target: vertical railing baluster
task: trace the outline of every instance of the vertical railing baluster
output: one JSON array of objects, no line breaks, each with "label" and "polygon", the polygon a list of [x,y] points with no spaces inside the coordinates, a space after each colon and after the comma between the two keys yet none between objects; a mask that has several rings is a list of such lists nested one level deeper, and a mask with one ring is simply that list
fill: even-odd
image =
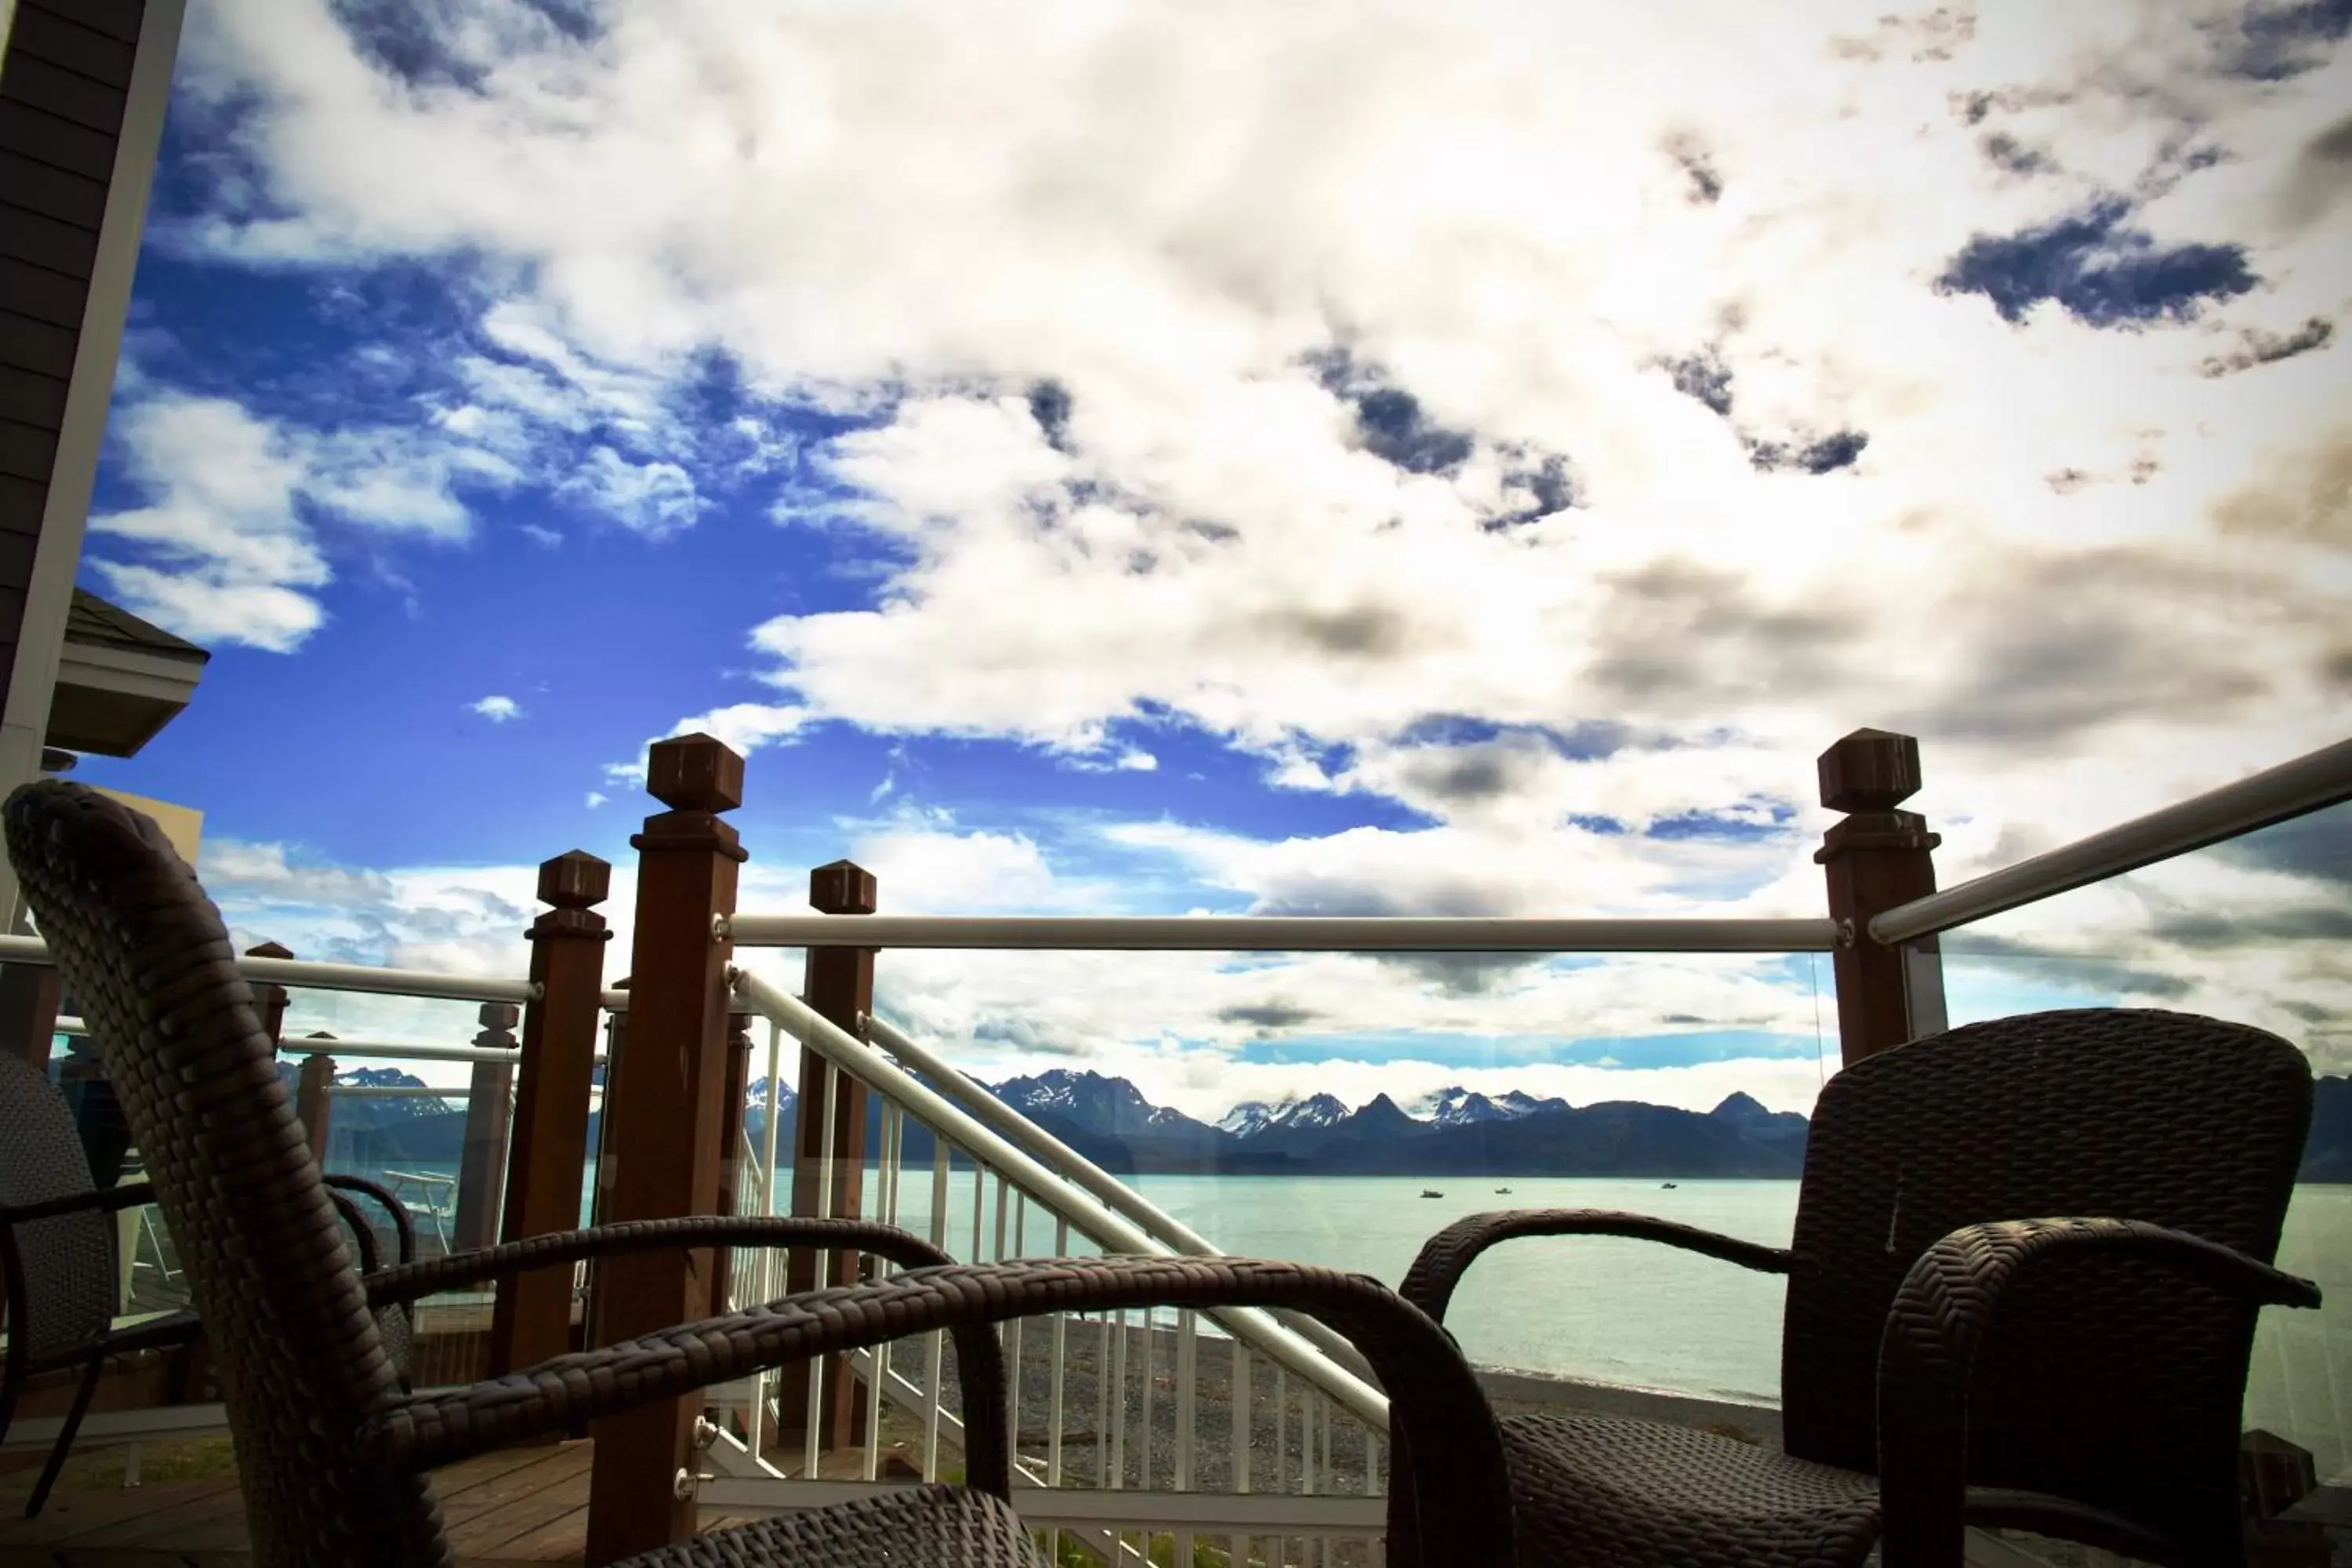
[{"label": "vertical railing baluster", "polygon": [[[833,1156],[841,1073],[837,1065],[827,1059],[822,1074],[825,1091],[821,1123],[823,1142],[815,1170],[815,1217],[832,1217],[836,1163]],[[805,1436],[805,1479],[820,1479],[823,1436],[823,1397],[826,1366],[825,1358],[816,1357],[806,1363],[808,1389]],[[819,1279],[825,1277],[820,1265]]]},{"label": "vertical railing baluster", "polygon": [[[1066,1346],[1067,1314],[1057,1310],[1052,1320],[1048,1384],[1049,1388],[1047,1485],[1054,1488],[1062,1485],[1065,1405]],[[1055,1256],[1066,1255],[1068,1228],[1067,1220],[1056,1215]]]},{"label": "vertical railing baluster", "polygon": [[1127,1309],[1119,1309],[1109,1317],[1117,1326],[1109,1340],[1112,1373],[1112,1405],[1110,1471],[1109,1484],[1114,1490],[1123,1489],[1126,1448],[1127,1405],[1126,1368],[1128,1354]]},{"label": "vertical railing baluster", "polygon": [[1234,1475],[1234,1489],[1244,1495],[1251,1491],[1252,1396],[1252,1355],[1245,1342],[1237,1337],[1229,1340],[1232,1371],[1229,1384],[1232,1405],[1233,1447]]},{"label": "vertical railing baluster", "polygon": [[1139,1486],[1147,1490],[1154,1489],[1153,1455],[1154,1427],[1152,1418],[1155,1385],[1156,1347],[1156,1308],[1147,1307],[1143,1310],[1144,1323],[1139,1414],[1140,1460],[1139,1469]]},{"label": "vertical railing baluster", "polygon": [[1273,1491],[1278,1495],[1286,1490],[1287,1469],[1286,1437],[1287,1419],[1287,1379],[1286,1370],[1277,1363],[1275,1367],[1273,1476]]},{"label": "vertical railing baluster", "polygon": [[1099,1489],[1108,1487],[1109,1402],[1111,1383],[1112,1341],[1109,1314],[1104,1311],[1100,1318],[1102,1330],[1096,1365],[1097,1417],[1097,1422],[1096,1486]]},{"label": "vertical railing baluster", "polygon": [[[1012,1427],[1008,1436],[1009,1450],[1016,1465],[1020,1459],[1021,1405],[1024,1384],[1022,1372],[1023,1321],[1016,1318],[1004,1326],[1005,1357],[1011,1377],[1007,1416]],[[1013,1257],[1023,1256],[1026,1195],[1020,1188],[1013,1188],[1013,1217],[1011,1230]],[[1001,1210],[1007,1186],[1001,1182],[999,1191],[1000,1211],[1000,1238],[1004,1231]],[[1000,1240],[1000,1261],[1005,1256]]]},{"label": "vertical railing baluster", "polygon": [[[886,1100],[881,1106],[877,1193],[868,1211],[878,1215],[885,1225],[896,1224],[896,1197],[894,1178],[897,1158],[896,1142],[901,1120],[898,1106]],[[889,1345],[886,1342],[871,1348],[866,1392],[866,1438],[862,1477],[869,1482],[877,1479],[883,1390],[889,1373]],[[887,1260],[876,1258],[874,1267],[877,1279],[886,1278],[894,1270]]]},{"label": "vertical railing baluster", "polygon": [[[938,1479],[938,1448],[943,1376],[944,1331],[934,1330],[929,1337],[924,1461],[921,1479],[928,1483]],[[946,1249],[950,1179],[950,1145],[939,1129],[931,1129],[935,1147],[930,1209],[930,1239],[934,1247]]]},{"label": "vertical railing baluster", "polygon": [[[1192,1491],[1197,1411],[1195,1386],[1197,1373],[1196,1315],[1190,1310],[1178,1310],[1175,1385],[1176,1423],[1173,1488],[1180,1492]],[[1179,1562],[1189,1562],[1189,1553],[1180,1552]]]}]

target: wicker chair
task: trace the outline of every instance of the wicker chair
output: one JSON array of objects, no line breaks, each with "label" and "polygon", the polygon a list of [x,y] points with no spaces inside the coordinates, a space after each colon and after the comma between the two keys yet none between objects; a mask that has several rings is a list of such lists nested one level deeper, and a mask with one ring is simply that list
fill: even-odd
[{"label": "wicker chair", "polygon": [[1788,1278],[1782,1361],[1783,1452],[1676,1426],[1561,1415],[1504,1422],[1526,1562],[1843,1565],[1861,1563],[1884,1535],[1885,1568],[1959,1568],[1966,1524],[2021,1527],[2166,1564],[2242,1564],[2236,1459],[2241,1403],[2259,1306],[2317,1306],[2317,1287],[2271,1268],[2312,1110],[2309,1066],[2285,1041],[2252,1028],[2159,1010],[2084,1010],[2040,1013],[1962,1027],[1866,1058],[1828,1081],[1811,1125],[1791,1247],[1785,1251],[1635,1215],[1580,1210],[1497,1212],[1462,1219],[1424,1246],[1402,1291],[1441,1320],[1462,1273],[1489,1246],[1523,1236],[1606,1235],[1654,1240]]},{"label": "wicker chair", "polygon": [[[198,1337],[199,1322],[193,1309],[182,1309],[118,1329],[112,1326],[118,1279],[116,1214],[156,1200],[145,1181],[95,1188],[68,1108],[45,1074],[15,1056],[0,1055],[0,1125],[11,1130],[7,1147],[0,1154],[0,1273],[5,1273],[10,1335],[4,1368],[0,1366],[0,1439],[5,1439],[24,1386],[34,1378],[79,1364],[82,1375],[65,1421],[25,1509],[27,1519],[40,1514],[80,1427],[107,1362],[117,1355],[183,1346]],[[381,1189],[357,1178],[328,1177],[329,1183],[373,1197],[391,1211],[402,1264],[414,1259],[414,1236],[398,1204]],[[376,1314],[392,1359],[404,1378],[411,1342],[404,1309],[394,1305]],[[373,1233],[356,1208],[338,1193],[330,1195],[358,1239],[364,1268],[375,1268]]]},{"label": "wicker chair", "polygon": [[352,1268],[216,912],[152,822],[70,784],[45,780],[18,789],[2,808],[9,853],[55,960],[81,999],[149,1167],[220,1364],[257,1564],[446,1565],[451,1556],[427,1474],[434,1467],[793,1361],[946,1328],[955,1334],[970,1442],[967,1487],[914,1486],[835,1508],[787,1514],[630,1560],[646,1564],[1043,1564],[1011,1505],[1003,1357],[989,1324],[1015,1316],[1159,1305],[1284,1308],[1311,1314],[1352,1339],[1382,1380],[1392,1404],[1391,1561],[1488,1568],[1513,1556],[1512,1516],[1498,1432],[1473,1375],[1439,1327],[1372,1279],[1304,1266],[1231,1258],[1103,1258],[1047,1263],[921,1267],[882,1282],[821,1290],[548,1363],[468,1388],[403,1396],[368,1310],[522,1269],[646,1248],[734,1245],[849,1246],[919,1267],[941,1256],[901,1231],[842,1220],[687,1218],[570,1232],[385,1270],[363,1279]]}]

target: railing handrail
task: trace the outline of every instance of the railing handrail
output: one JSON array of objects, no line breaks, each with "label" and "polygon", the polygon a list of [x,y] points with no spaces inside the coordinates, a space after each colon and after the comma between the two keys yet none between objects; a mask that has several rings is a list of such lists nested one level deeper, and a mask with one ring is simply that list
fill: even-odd
[{"label": "railing handrail", "polygon": [[[342,1037],[318,1038],[290,1037],[279,1041],[278,1055],[293,1057],[317,1055],[370,1059],[408,1059],[473,1063],[511,1064],[520,1062],[520,1048],[496,1048],[386,1038]],[[83,1037],[90,1033],[85,1018],[62,1015],[56,1020],[53,1033]],[[594,1062],[603,1063],[606,1056],[600,1052],[592,1057]]]},{"label": "railing handrail", "polygon": [[[1150,1256],[1177,1256],[1175,1249],[1056,1173],[865,1042],[773,984],[737,966],[730,970],[735,999],[783,1027],[809,1049],[898,1105],[1072,1225],[1105,1250]],[[1326,1394],[1351,1415],[1382,1435],[1388,1432],[1388,1401],[1383,1394],[1265,1313],[1256,1309],[1220,1309],[1210,1315]]]},{"label": "railing handrail", "polygon": [[[241,955],[235,960],[239,973],[247,979],[299,989],[320,989],[467,1002],[527,1004],[540,999],[540,988],[531,982],[381,966],[322,963]],[[0,963],[46,965],[51,962],[45,941],[37,936],[0,936]]]},{"label": "railing handrail", "polygon": [[2352,740],[2347,740],[1997,870],[1880,913],[1868,924],[1870,937],[1890,945],[1930,936],[2352,799]]},{"label": "railing handrail", "polygon": [[[885,1020],[869,1012],[861,1020],[872,1041],[938,1084],[977,1119],[1019,1147],[1056,1175],[1077,1185],[1175,1251],[1204,1257],[1225,1257],[1222,1249],[1002,1100],[950,1063]],[[1361,1354],[1342,1336],[1312,1318],[1286,1317],[1286,1325],[1351,1371]]]},{"label": "railing handrail", "polygon": [[1838,926],[1829,919],[1559,919],[1508,917],[1383,917],[1234,915],[1136,916],[775,915],[752,913],[722,917],[719,934],[740,947],[1146,951],[1478,952],[1830,952],[1838,945]]}]

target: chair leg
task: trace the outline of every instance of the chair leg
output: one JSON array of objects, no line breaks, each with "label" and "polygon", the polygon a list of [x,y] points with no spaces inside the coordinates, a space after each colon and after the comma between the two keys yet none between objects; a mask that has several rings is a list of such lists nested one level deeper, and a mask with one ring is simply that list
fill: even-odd
[{"label": "chair leg", "polygon": [[104,1367],[105,1359],[102,1355],[90,1358],[74,1401],[38,1480],[26,1505],[25,1517],[30,1519],[38,1516],[68,1454],[80,1424],[91,1402]]}]

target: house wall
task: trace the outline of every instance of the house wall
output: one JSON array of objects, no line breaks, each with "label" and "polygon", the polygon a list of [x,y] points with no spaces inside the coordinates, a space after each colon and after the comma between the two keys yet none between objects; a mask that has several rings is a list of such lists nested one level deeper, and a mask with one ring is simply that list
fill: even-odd
[{"label": "house wall", "polygon": [[0,68],[0,692],[13,674],[79,347],[135,58],[144,0],[17,0]]},{"label": "house wall", "polygon": [[[185,0],[16,0],[0,63],[0,795],[37,775],[180,37]],[[13,870],[0,859],[0,929],[13,929],[17,890]]]}]

